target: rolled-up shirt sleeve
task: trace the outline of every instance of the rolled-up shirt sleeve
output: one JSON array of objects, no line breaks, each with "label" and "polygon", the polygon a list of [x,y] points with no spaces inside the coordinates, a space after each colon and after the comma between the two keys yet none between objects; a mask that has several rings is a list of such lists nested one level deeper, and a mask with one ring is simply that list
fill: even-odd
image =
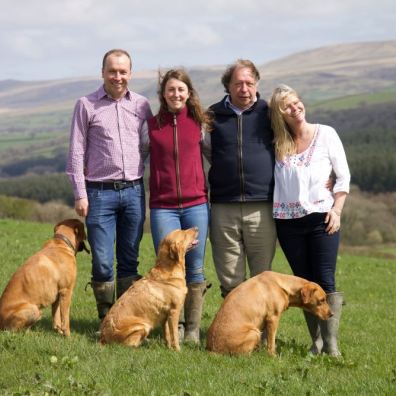
[{"label": "rolled-up shirt sleeve", "polygon": [[334,193],[340,192],[344,192],[349,193],[350,187],[350,181],[351,177],[344,148],[340,138],[335,131],[330,136],[329,148],[329,152],[330,158],[334,172],[336,175],[336,182],[333,188]]}]

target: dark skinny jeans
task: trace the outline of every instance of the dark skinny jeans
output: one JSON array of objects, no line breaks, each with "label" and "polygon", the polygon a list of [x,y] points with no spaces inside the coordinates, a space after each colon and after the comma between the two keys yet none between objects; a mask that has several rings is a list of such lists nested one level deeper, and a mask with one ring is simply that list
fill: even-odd
[{"label": "dark skinny jeans", "polygon": [[326,293],[331,293],[336,291],[335,278],[336,263],[338,252],[340,237],[339,231],[331,235],[325,231],[326,225],[324,221],[327,213],[313,213],[301,218],[295,219],[276,219],[276,226],[279,243],[287,259],[294,274],[295,275],[317,283],[323,288]]}]

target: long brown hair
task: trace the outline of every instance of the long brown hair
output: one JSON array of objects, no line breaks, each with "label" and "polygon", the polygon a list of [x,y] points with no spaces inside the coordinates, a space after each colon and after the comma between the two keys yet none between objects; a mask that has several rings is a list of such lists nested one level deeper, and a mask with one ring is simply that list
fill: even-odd
[{"label": "long brown hair", "polygon": [[198,94],[192,84],[190,77],[184,69],[170,69],[164,74],[158,73],[158,95],[160,106],[157,118],[159,125],[161,125],[163,116],[168,110],[167,104],[164,95],[166,85],[169,80],[173,78],[186,84],[189,92],[189,97],[186,102],[189,115],[202,127],[209,125],[209,116],[202,106]]}]

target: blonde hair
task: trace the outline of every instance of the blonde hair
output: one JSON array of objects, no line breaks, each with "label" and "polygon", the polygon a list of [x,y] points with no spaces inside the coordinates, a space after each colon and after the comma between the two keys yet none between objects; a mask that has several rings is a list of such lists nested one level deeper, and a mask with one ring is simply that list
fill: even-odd
[{"label": "blonde hair", "polygon": [[290,87],[284,84],[281,84],[273,91],[269,106],[270,110],[271,125],[274,133],[274,143],[275,155],[278,160],[284,160],[285,157],[296,153],[296,146],[291,131],[283,117],[284,111],[284,104],[287,98],[291,96],[299,97],[296,91]]}]

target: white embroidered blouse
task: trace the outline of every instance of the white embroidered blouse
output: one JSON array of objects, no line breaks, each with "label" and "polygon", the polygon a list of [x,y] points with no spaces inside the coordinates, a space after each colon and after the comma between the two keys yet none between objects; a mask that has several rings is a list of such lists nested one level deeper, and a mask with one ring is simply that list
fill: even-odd
[{"label": "white embroidered blouse", "polygon": [[[317,125],[314,136],[310,145],[304,152],[286,157],[283,162],[276,160],[274,175],[275,179],[273,217],[279,219],[288,219],[299,218],[315,212],[328,212],[333,205],[334,200],[333,195],[338,192],[345,192],[349,194],[350,174],[344,149],[341,141],[337,133],[332,127],[324,125]],[[333,169],[336,176],[336,181],[332,192],[326,188],[326,184]]]}]

